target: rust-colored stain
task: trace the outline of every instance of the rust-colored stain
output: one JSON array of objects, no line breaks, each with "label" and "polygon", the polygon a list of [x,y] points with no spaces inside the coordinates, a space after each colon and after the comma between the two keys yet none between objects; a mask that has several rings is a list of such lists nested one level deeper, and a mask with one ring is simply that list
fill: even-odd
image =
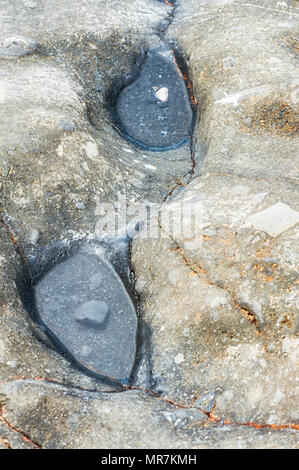
[{"label": "rust-colored stain", "polygon": [[279,330],[281,331],[285,326],[291,329],[292,328],[293,328],[294,319],[295,315],[293,316],[292,314],[286,313],[288,314],[285,314],[280,323]]},{"label": "rust-colored stain", "polygon": [[175,56],[174,49],[171,49],[173,60],[176,66],[178,74],[181,76],[183,76],[182,71],[181,73],[180,67],[179,67]]},{"label": "rust-colored stain", "polygon": [[197,104],[196,100],[194,96],[193,89],[192,85],[187,75],[183,75],[184,79],[186,83],[186,85],[188,89],[190,100],[193,106],[196,107],[197,105]]},{"label": "rust-colored stain", "polygon": [[11,449],[11,447],[8,440],[5,436],[0,436],[0,443],[2,443],[7,449]]},{"label": "rust-colored stain", "polygon": [[199,275],[201,274],[200,279],[208,285],[216,287],[226,292],[230,296],[231,300],[234,305],[242,314],[248,321],[254,325],[256,329],[256,333],[260,336],[265,336],[265,334],[260,328],[256,317],[245,305],[241,305],[236,299],[236,295],[231,291],[227,288],[214,282],[210,277],[205,269],[201,266],[193,263],[187,259],[182,250],[180,246],[178,246],[173,250],[180,255],[184,262],[189,268],[192,273]]},{"label": "rust-colored stain", "polygon": [[[207,416],[207,420],[203,423],[199,425],[206,426],[209,422],[216,425],[250,426],[256,429],[264,429],[281,430],[289,428],[295,430],[299,430],[299,424],[290,423],[288,424],[263,424],[251,422],[235,422],[227,420],[223,420],[215,414],[217,404],[215,403],[211,411],[204,410],[199,407],[193,406],[197,398],[194,394],[191,404],[184,404],[175,401],[169,397],[162,396],[161,393],[151,389],[145,389],[141,387],[128,386],[122,385],[123,391],[139,391],[148,394],[157,399],[177,408],[184,409],[197,409]],[[4,416],[4,409],[0,404],[0,420],[12,431],[20,435],[24,441],[30,444],[37,449],[41,449],[42,447],[12,425],[8,421]],[[38,376],[34,376],[33,380],[49,381],[57,384],[53,379],[46,378]],[[10,449],[10,445],[6,437],[0,436],[0,441]],[[31,377],[18,376],[18,380],[32,380]],[[62,386],[65,384],[58,384]]]},{"label": "rust-colored stain", "polygon": [[265,133],[269,133],[279,135],[285,137],[293,137],[299,133],[299,122],[298,115],[292,106],[289,104],[281,97],[271,101],[268,97],[253,105],[246,117],[250,119],[250,124],[246,124],[245,129],[248,132],[264,134]]},{"label": "rust-colored stain", "polygon": [[265,282],[269,282],[273,281],[276,276],[278,267],[279,266],[275,263],[265,265],[258,263],[257,263],[253,265],[253,269],[255,273],[256,277],[260,278]]},{"label": "rust-colored stain", "polygon": [[248,426],[252,427],[256,429],[266,429],[281,430],[289,428],[297,430],[299,430],[299,424],[286,424],[282,425],[268,424],[260,424],[252,422],[243,423],[237,422],[224,421],[224,425],[231,425]]}]

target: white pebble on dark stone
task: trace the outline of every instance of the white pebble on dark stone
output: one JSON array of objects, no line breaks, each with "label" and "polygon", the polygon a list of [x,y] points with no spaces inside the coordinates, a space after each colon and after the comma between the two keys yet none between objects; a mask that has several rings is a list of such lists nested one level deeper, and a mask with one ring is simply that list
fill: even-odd
[{"label": "white pebble on dark stone", "polygon": [[167,102],[168,100],[168,88],[164,87],[163,87],[156,91],[155,95],[159,100],[163,102]]},{"label": "white pebble on dark stone", "polygon": [[79,306],[75,311],[74,316],[76,320],[86,325],[94,326],[103,325],[103,324],[107,318],[108,314],[109,308],[106,302],[94,300],[91,300]]},{"label": "white pebble on dark stone", "polygon": [[123,89],[118,97],[116,109],[125,137],[144,147],[154,150],[164,150],[177,147],[183,144],[191,132],[193,117],[193,113],[184,78],[177,65],[172,51],[166,47],[162,46],[149,50],[136,80]]},{"label": "white pebble on dark stone", "polygon": [[25,56],[32,53],[37,48],[38,44],[36,40],[23,36],[19,35],[16,35],[5,38],[0,46],[0,57],[7,59],[13,59]]}]

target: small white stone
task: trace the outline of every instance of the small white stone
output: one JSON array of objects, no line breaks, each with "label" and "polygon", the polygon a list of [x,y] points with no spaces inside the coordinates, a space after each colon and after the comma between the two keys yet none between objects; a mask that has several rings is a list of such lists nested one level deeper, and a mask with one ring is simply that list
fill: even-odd
[{"label": "small white stone", "polygon": [[168,97],[169,93],[168,92],[168,88],[164,87],[163,87],[156,91],[155,95],[159,100],[163,102],[167,102],[168,101]]},{"label": "small white stone", "polygon": [[97,145],[93,142],[87,142],[85,145],[85,150],[87,157],[91,159],[95,159],[99,155]]},{"label": "small white stone", "polygon": [[29,244],[35,245],[37,242],[39,238],[39,231],[36,229],[31,229],[27,235],[26,239]]},{"label": "small white stone", "polygon": [[268,344],[267,349],[269,353],[271,353],[275,351],[275,344],[272,342]]},{"label": "small white stone", "polygon": [[0,363],[4,363],[5,361],[5,345],[3,340],[0,340]]},{"label": "small white stone", "polygon": [[156,170],[158,169],[154,166],[149,164],[144,164],[144,167],[149,169]]},{"label": "small white stone", "polygon": [[196,238],[192,240],[188,240],[184,241],[184,248],[188,250],[193,250],[198,249],[202,247],[203,239],[201,236],[200,238]]},{"label": "small white stone", "polygon": [[248,186],[242,185],[235,185],[230,191],[230,192],[232,195],[241,196],[245,196],[249,193],[250,189]]},{"label": "small white stone", "polygon": [[282,352],[284,353],[288,353],[293,349],[294,349],[295,342],[294,342],[293,338],[285,337],[283,341],[282,342]]},{"label": "small white stone", "polygon": [[180,354],[177,354],[174,360],[177,365],[178,363],[178,365],[182,363],[183,361],[184,363],[185,358],[183,354],[182,353],[178,353]]},{"label": "small white stone", "polygon": [[253,215],[247,218],[245,226],[252,226],[254,229],[263,231],[274,237],[282,233],[292,227],[299,222],[299,212],[292,210],[288,205],[281,202],[279,202],[264,210]]},{"label": "small white stone", "polygon": [[178,269],[174,269],[170,271],[169,270],[167,277],[170,283],[174,286],[176,286],[179,280],[180,275],[180,271]]},{"label": "small white stone", "polygon": [[61,157],[63,156],[63,145],[61,144],[57,147],[56,152],[59,157]]},{"label": "small white stone", "polygon": [[18,367],[16,366],[18,365],[16,361],[12,360],[13,361],[7,361],[7,365],[12,368]]}]

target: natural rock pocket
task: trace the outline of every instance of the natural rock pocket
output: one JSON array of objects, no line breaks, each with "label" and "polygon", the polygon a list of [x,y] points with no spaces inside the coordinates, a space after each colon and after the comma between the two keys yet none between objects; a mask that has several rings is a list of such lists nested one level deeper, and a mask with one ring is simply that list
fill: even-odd
[{"label": "natural rock pocket", "polygon": [[58,345],[75,363],[86,371],[100,377],[118,381],[128,385],[134,364],[136,354],[137,316],[132,302],[120,278],[109,263],[91,250],[85,247],[49,270],[37,283],[34,287],[34,304],[36,319]]},{"label": "natural rock pocket", "polygon": [[138,77],[135,81],[124,88],[119,95],[116,106],[117,114],[125,136],[139,146],[158,151],[172,149],[184,144],[191,132],[193,117],[193,113],[184,78],[175,60],[173,52],[165,46],[159,46],[148,51]]}]

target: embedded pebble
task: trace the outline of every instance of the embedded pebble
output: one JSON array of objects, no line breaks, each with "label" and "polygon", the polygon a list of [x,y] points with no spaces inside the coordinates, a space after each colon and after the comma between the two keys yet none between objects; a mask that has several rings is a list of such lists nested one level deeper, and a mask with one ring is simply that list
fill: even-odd
[{"label": "embedded pebble", "polygon": [[182,353],[178,353],[180,354],[177,354],[174,360],[177,365],[178,363],[178,365],[185,361],[185,358],[183,354]]},{"label": "embedded pebble", "polygon": [[5,38],[0,46],[0,57],[7,59],[13,59],[25,56],[32,53],[38,47],[38,42],[34,39],[19,35],[16,35]]},{"label": "embedded pebble", "polygon": [[27,242],[33,245],[35,245],[37,242],[39,238],[40,234],[38,230],[36,229],[31,229],[28,233],[26,238]]},{"label": "embedded pebble", "polygon": [[[35,303],[38,316],[38,321],[48,332],[57,344],[63,347],[73,361],[98,376],[105,376],[127,384],[134,364],[136,351],[137,316],[131,300],[121,280],[110,264],[98,255],[94,249],[85,247],[80,249],[76,254],[50,269],[35,287]],[[87,355],[86,344],[90,348]]]},{"label": "embedded pebble", "polygon": [[156,91],[155,95],[160,101],[164,102],[168,101],[168,88],[164,87],[163,87]]},{"label": "embedded pebble", "polygon": [[124,136],[143,147],[155,150],[164,150],[180,146],[186,141],[191,131],[193,115],[189,97],[184,78],[177,65],[172,51],[164,46],[150,49],[142,66],[137,79],[122,90],[118,98],[116,109],[122,126],[124,130]]},{"label": "embedded pebble", "polygon": [[79,306],[76,310],[74,315],[76,320],[84,324],[97,326],[98,325],[102,325],[105,321],[107,319],[109,308],[106,302],[94,300],[91,300]]}]

